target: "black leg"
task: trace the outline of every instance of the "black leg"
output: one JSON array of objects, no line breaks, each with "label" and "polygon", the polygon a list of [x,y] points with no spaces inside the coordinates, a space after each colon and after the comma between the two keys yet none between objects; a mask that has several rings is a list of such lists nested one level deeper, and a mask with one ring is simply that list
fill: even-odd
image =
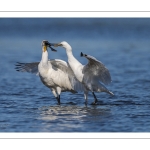
[{"label": "black leg", "polygon": [[85,106],[87,106],[87,101],[85,101]]},{"label": "black leg", "polygon": [[59,106],[60,104],[60,94],[59,96]]},{"label": "black leg", "polygon": [[91,93],[93,94],[95,101],[91,104],[96,104],[98,101],[94,92]]},{"label": "black leg", "polygon": [[55,98],[57,99],[59,106],[60,104],[60,95],[57,97]]}]

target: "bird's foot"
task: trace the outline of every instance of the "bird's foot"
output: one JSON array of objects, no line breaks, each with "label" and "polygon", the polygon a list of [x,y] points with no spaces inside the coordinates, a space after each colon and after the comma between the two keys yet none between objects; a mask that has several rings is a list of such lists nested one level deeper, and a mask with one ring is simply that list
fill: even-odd
[{"label": "bird's foot", "polygon": [[58,105],[60,105],[60,100],[58,100]]},{"label": "bird's foot", "polygon": [[97,105],[98,101],[96,98],[94,102],[93,101],[91,105]]},{"label": "bird's foot", "polygon": [[94,102],[92,102],[91,105],[97,105],[97,101],[96,103]]}]

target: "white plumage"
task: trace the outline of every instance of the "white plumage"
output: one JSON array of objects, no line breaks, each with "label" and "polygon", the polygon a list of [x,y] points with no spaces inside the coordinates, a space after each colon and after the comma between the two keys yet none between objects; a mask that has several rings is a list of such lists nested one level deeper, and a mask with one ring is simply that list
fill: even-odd
[{"label": "white plumage", "polygon": [[102,83],[107,84],[109,84],[111,81],[111,77],[108,69],[99,61],[95,58],[89,55],[83,54],[81,51],[81,56],[82,56],[88,59],[88,64],[86,65],[82,65],[73,55],[71,46],[66,42],[64,40],[63,42],[55,44],[54,43],[52,44],[51,42],[51,45],[57,47],[57,46],[61,46],[61,47],[65,48],[68,58],[68,62],[76,77],[83,85],[84,87],[84,94],[86,102],[87,104],[88,92],[89,91],[91,91],[95,99],[94,103],[92,104],[96,104],[97,103],[97,99],[94,93],[95,92],[105,92],[110,94],[113,95],[113,93],[108,90]]},{"label": "white plumage", "polygon": [[48,59],[48,54],[47,47],[50,47],[51,46],[49,42],[47,41],[43,41],[42,44],[42,58],[40,62],[26,63],[18,63],[16,66],[17,71],[23,72],[27,72],[34,73],[39,75],[41,80],[45,86],[47,86],[52,92],[56,98],[59,104],[60,104],[60,96],[61,92],[65,92],[68,91],[73,93],[77,93],[77,91],[79,91],[83,89],[83,87],[81,83],[77,80],[72,70],[68,64],[64,61],[59,59],[49,60]]}]

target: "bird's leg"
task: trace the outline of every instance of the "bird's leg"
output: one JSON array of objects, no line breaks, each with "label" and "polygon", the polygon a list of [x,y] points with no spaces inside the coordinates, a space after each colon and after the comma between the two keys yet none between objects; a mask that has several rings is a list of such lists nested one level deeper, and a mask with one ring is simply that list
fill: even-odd
[{"label": "bird's leg", "polygon": [[60,104],[60,95],[58,95],[58,100],[59,98],[58,102],[59,101],[58,103]]},{"label": "bird's leg", "polygon": [[60,95],[56,97],[57,100],[59,105],[60,105]]},{"label": "bird's leg", "polygon": [[51,89],[52,92],[58,102],[59,106],[60,104],[60,95],[57,95],[56,91],[53,89]]},{"label": "bird's leg", "polygon": [[94,92],[91,93],[93,94],[95,101],[91,104],[94,104],[95,105],[98,101],[96,96]]},{"label": "bird's leg", "polygon": [[85,104],[87,107],[88,102],[87,104],[87,100],[85,100]]},{"label": "bird's leg", "polygon": [[86,90],[84,90],[84,95],[85,101],[85,105],[87,105],[88,97],[88,91]]},{"label": "bird's leg", "polygon": [[60,87],[56,87],[58,98],[58,103],[60,106],[60,100],[61,88]]}]

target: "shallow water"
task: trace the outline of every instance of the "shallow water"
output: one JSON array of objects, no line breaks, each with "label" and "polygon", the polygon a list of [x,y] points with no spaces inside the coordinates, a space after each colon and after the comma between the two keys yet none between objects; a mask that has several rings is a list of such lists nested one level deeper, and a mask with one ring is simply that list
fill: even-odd
[{"label": "shallow water", "polygon": [[[86,19],[65,19],[61,18],[53,19],[32,19],[1,19],[0,20],[0,70],[0,128],[0,132],[150,132],[150,72],[149,68],[150,60],[150,19],[131,19],[100,18]],[[110,71],[113,83],[106,87],[116,95],[113,97],[105,93],[95,93],[100,102],[96,106],[90,105],[93,101],[93,97],[90,93],[89,96],[88,105],[85,107],[83,93],[74,94],[66,93],[61,94],[61,103],[60,107],[49,89],[42,84],[38,76],[32,74],[16,72],[14,64],[17,62],[29,62],[40,61],[41,57],[41,41],[46,39],[52,42],[59,42],[65,40],[72,46],[75,57],[84,64],[87,63],[86,59],[80,57],[80,52],[86,53],[95,57],[99,60],[103,62]],[[49,59],[58,58],[67,61],[65,50],[58,48],[58,52],[56,53],[49,51]]]}]

